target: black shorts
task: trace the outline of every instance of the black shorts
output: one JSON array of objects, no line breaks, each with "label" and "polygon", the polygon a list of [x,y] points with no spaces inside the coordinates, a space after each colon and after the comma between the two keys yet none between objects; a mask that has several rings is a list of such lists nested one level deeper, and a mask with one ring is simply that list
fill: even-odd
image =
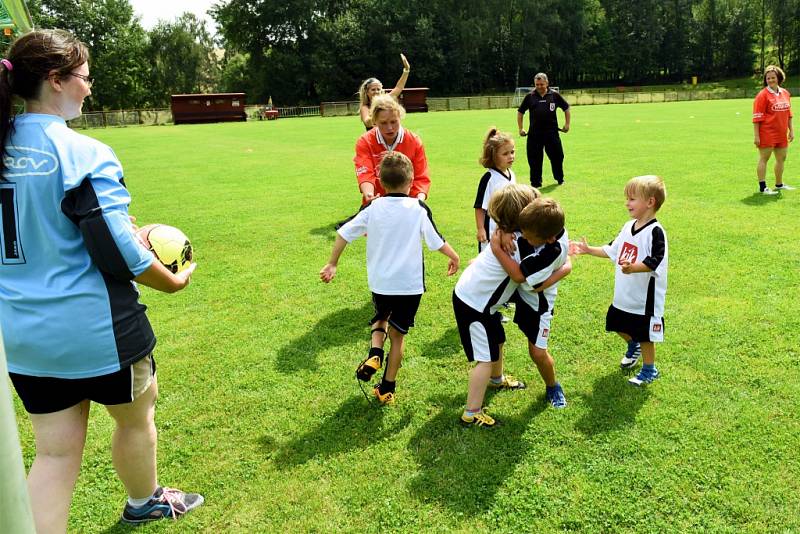
[{"label": "black shorts", "polygon": [[501,321],[501,314],[497,312],[493,314],[479,312],[462,301],[454,292],[452,297],[455,316],[462,345],[468,361],[495,362],[499,360],[500,352],[500,345],[506,341],[505,333]]},{"label": "black shorts", "polygon": [[634,314],[618,309],[612,305],[610,305],[606,317],[606,331],[613,332],[618,332],[626,334],[634,341],[641,342],[655,342],[663,340],[663,330],[664,326],[663,318],[660,319],[660,335],[658,339],[654,336],[651,337],[652,317],[645,315]]},{"label": "black shorts", "polygon": [[532,344],[538,348],[547,350],[548,346],[548,340],[551,328],[552,314],[551,310],[542,314],[535,310],[526,302],[522,298],[518,298],[515,302],[515,311],[513,320],[520,330]]},{"label": "black shorts", "polygon": [[420,304],[422,295],[383,295],[372,293],[372,298],[375,314],[369,324],[373,324],[377,321],[387,320],[392,327],[404,335],[408,333],[409,329],[414,326],[414,320]]},{"label": "black shorts", "polygon": [[130,403],[150,387],[156,371],[156,363],[152,355],[148,355],[122,370],[109,374],[93,377],[77,379],[69,379],[49,377],[40,377],[9,373],[12,382],[27,412],[31,414],[48,414],[69,408],[87,399],[105,405],[116,405]]}]

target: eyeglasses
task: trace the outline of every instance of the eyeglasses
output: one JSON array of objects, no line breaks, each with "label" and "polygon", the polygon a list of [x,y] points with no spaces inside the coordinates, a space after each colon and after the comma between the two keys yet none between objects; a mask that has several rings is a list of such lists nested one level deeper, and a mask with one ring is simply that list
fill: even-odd
[{"label": "eyeglasses", "polygon": [[69,73],[68,75],[81,79],[86,83],[89,88],[91,88],[92,87],[95,80],[93,77],[88,76],[75,73]]}]

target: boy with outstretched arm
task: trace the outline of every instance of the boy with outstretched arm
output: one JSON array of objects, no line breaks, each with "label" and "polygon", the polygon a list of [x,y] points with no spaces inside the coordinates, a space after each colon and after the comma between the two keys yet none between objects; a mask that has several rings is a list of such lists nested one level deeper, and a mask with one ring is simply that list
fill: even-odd
[{"label": "boy with outstretched arm", "polygon": [[631,368],[637,364],[639,347],[643,358],[643,366],[637,375],[628,380],[632,385],[639,386],[651,383],[660,376],[655,364],[655,343],[664,341],[664,307],[667,284],[668,249],[665,231],[655,216],[667,197],[662,177],[651,175],[633,177],[625,186],[626,207],[632,220],[626,223],[617,237],[610,244],[600,247],[589,246],[584,237],[581,242],[572,241],[570,245],[574,253],[610,258],[615,264],[615,282],[613,303],[608,310],[606,320],[606,330],[616,332],[628,343],[628,349],[621,363],[621,368]]},{"label": "boy with outstretched arm", "polygon": [[408,196],[413,178],[413,167],[410,159],[400,152],[391,152],[385,156],[380,165],[379,176],[385,195],[374,199],[338,229],[337,236],[330,259],[320,272],[321,281],[328,283],[335,277],[339,258],[348,242],[367,234],[367,272],[375,313],[371,321],[371,346],[368,356],[357,368],[356,375],[358,379],[366,382],[384,365],[384,346],[387,336],[391,342],[388,360],[383,377],[372,392],[382,405],[394,403],[396,376],[403,357],[404,337],[412,326],[425,288],[422,243],[423,239],[430,250],[438,250],[449,258],[447,274],[452,275],[458,271],[459,257],[437,230],[430,210],[424,202]]}]

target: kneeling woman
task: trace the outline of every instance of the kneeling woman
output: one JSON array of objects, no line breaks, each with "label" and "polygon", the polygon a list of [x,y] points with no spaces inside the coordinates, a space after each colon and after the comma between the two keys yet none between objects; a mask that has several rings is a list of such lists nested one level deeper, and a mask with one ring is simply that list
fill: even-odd
[{"label": "kneeling woman", "polygon": [[409,196],[423,200],[427,199],[430,186],[429,168],[423,144],[417,135],[403,128],[401,124],[406,112],[395,99],[388,95],[381,95],[373,98],[370,110],[371,120],[375,127],[362,135],[356,143],[354,160],[359,189],[362,196],[362,205],[366,204],[374,198],[385,193],[378,178],[380,162],[388,152],[397,151],[407,156],[413,164],[414,176]]}]

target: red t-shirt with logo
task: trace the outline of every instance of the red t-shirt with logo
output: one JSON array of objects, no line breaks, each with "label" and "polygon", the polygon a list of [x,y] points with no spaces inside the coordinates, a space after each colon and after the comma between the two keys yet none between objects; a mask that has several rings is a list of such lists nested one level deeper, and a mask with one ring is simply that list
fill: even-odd
[{"label": "red t-shirt with logo", "polygon": [[372,183],[375,189],[375,193],[384,196],[385,192],[379,181],[378,170],[383,157],[390,151],[395,150],[404,154],[411,160],[414,171],[414,176],[409,196],[414,198],[420,193],[425,193],[427,199],[430,186],[430,175],[426,155],[421,139],[410,131],[400,128],[393,145],[388,145],[382,137],[378,128],[374,128],[361,135],[356,144],[356,153],[354,159],[356,174],[359,186],[364,182]]},{"label": "red t-shirt with logo", "polygon": [[756,96],[753,107],[753,123],[759,123],[759,134],[761,145],[787,144],[787,135],[789,118],[793,116],[791,111],[790,94],[786,89],[779,88],[778,92],[773,92],[769,87],[765,87]]}]

